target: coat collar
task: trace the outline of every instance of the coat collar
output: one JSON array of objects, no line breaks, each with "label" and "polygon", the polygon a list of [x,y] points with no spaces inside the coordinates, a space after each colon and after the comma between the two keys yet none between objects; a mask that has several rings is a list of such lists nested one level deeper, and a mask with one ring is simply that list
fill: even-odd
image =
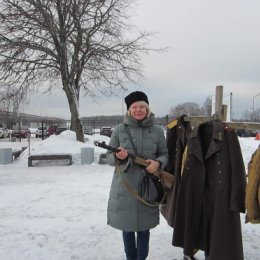
[{"label": "coat collar", "polygon": [[184,118],[186,115],[183,115],[178,118],[178,119],[176,127],[176,131],[177,135],[183,146],[184,148],[186,144],[189,137],[191,133],[191,127],[190,122],[186,122],[185,123]]},{"label": "coat collar", "polygon": [[[205,159],[207,159],[220,150],[220,147],[219,142],[223,142],[225,141],[223,124],[221,121],[217,120],[218,121],[212,121],[205,123],[198,125],[200,126],[195,127],[191,135],[191,143],[193,147],[193,149],[191,149],[191,153],[200,160],[202,161]],[[200,140],[201,138],[200,131],[201,127],[205,124],[211,124],[212,126],[212,135],[211,140],[206,153],[203,157],[203,153]]]},{"label": "coat collar", "polygon": [[152,112],[150,116],[145,118],[144,120],[140,121],[138,121],[132,117],[127,114],[125,116],[124,120],[124,124],[129,125],[135,127],[149,127],[153,125],[154,123],[155,117],[153,113]]},{"label": "coat collar", "polygon": [[210,124],[212,125],[213,133],[212,137],[213,139],[221,141],[225,141],[224,138],[224,126],[222,121],[218,120],[213,120],[205,123],[200,124],[199,126],[195,127],[191,135],[191,138],[200,136],[199,135],[199,132],[201,128],[204,124]]}]

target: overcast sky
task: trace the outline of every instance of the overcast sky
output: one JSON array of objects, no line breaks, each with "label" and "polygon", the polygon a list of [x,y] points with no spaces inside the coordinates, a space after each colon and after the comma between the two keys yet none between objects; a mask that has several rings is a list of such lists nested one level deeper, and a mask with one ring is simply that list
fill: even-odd
[{"label": "overcast sky", "polygon": [[[195,102],[202,105],[206,98],[215,94],[216,86],[221,84],[224,88],[224,99],[228,99],[232,91],[233,99],[233,117],[240,117],[246,109],[251,110],[254,96],[260,93],[260,0],[255,0],[172,0],[137,0],[136,15],[133,21],[140,29],[156,32],[149,44],[154,47],[168,47],[168,51],[163,53],[153,53],[143,58],[144,72],[145,79],[136,86],[127,86],[128,90],[124,93],[118,93],[118,97],[100,97],[96,103],[87,97],[81,99],[80,116],[105,115],[113,115],[125,112],[125,107],[122,103],[123,96],[135,90],[141,90],[147,93],[152,111],[158,116],[167,115],[171,107],[187,102]],[[31,102],[25,111],[39,115],[57,116],[70,119],[70,115],[65,94],[61,92],[52,95],[46,94],[32,95]],[[254,98],[255,109],[260,108],[260,95]]]}]

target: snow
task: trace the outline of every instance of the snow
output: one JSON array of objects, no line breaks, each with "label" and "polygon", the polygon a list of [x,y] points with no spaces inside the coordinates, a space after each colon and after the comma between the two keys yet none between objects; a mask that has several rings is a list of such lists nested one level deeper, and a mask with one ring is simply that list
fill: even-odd
[{"label": "snow", "polygon": [[[8,147],[16,150],[25,146],[29,147],[12,164],[0,165],[0,192],[1,196],[0,205],[0,259],[7,260],[121,260],[125,259],[121,232],[108,226],[106,222],[106,213],[108,196],[113,173],[113,167],[106,165],[98,164],[99,155],[106,151],[93,145],[94,140],[109,142],[109,138],[98,134],[87,136],[85,144],[76,141],[75,132],[66,131],[57,136],[53,135],[44,140],[32,138],[29,145],[27,139],[20,142],[0,142],[0,148]],[[148,260],[169,260],[182,258],[182,249],[171,245],[172,234],[173,230],[167,224],[162,215],[160,225],[151,230],[150,249]],[[256,260],[260,259],[259,243],[260,239],[260,225],[244,223],[244,214],[241,214],[241,219],[245,259]],[[33,154],[60,153],[72,153],[73,165],[69,166],[61,165],[54,165],[50,166],[42,165],[31,167],[27,166],[28,153]],[[260,142],[251,138],[239,138],[245,165],[247,170],[247,164],[252,154],[259,146]],[[82,147],[94,147],[95,155],[93,164],[81,165],[80,152]],[[196,254],[199,260],[204,259],[203,251]]]}]

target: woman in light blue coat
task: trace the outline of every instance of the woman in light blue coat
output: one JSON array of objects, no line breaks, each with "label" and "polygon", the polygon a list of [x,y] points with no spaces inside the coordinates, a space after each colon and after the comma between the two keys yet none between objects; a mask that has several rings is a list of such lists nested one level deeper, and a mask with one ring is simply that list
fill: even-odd
[{"label": "woman in light blue coat", "polygon": [[149,244],[150,230],[159,224],[159,207],[145,205],[129,192],[125,184],[126,182],[136,192],[143,177],[144,168],[136,164],[129,158],[128,154],[137,155],[146,158],[149,165],[145,170],[150,173],[154,173],[159,167],[163,168],[166,166],[168,158],[167,148],[163,129],[154,123],[154,115],[150,111],[148,99],[145,93],[138,91],[131,93],[124,99],[128,110],[123,123],[118,125],[113,132],[110,141],[110,146],[117,147],[120,151],[116,153],[108,152],[107,157],[108,164],[116,166],[112,182],[111,187],[108,205],[108,224],[115,228],[123,231],[123,235],[124,247],[127,260],[143,260],[147,258],[149,249]]}]

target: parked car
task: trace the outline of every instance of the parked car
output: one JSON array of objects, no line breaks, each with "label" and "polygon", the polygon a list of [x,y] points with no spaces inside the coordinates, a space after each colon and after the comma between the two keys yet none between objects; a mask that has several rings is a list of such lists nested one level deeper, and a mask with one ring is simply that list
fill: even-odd
[{"label": "parked car", "polygon": [[12,130],[11,136],[14,137],[20,138],[24,138],[29,137],[27,136],[31,133],[30,132],[29,128],[22,128],[24,127]]},{"label": "parked car", "polygon": [[31,134],[33,135],[37,134],[36,133],[37,128],[32,128],[30,127],[29,129]]},{"label": "parked car", "polygon": [[40,127],[38,128],[37,129],[35,135],[36,138],[40,137],[44,136],[42,137],[47,137],[47,127]]},{"label": "parked car", "polygon": [[110,137],[111,137],[112,132],[112,128],[110,127],[102,127],[100,131],[100,135],[104,135]]},{"label": "parked car", "polygon": [[240,129],[236,129],[237,136],[242,137],[254,137],[255,135],[252,130]]},{"label": "parked car", "polygon": [[93,135],[94,133],[93,128],[91,127],[84,127],[84,134],[89,135]]},{"label": "parked car", "polygon": [[4,138],[8,138],[10,135],[10,129],[5,128],[4,131],[5,131]]},{"label": "parked car", "polygon": [[93,128],[94,134],[100,134],[100,129],[98,128],[94,129]]},{"label": "parked car", "polygon": [[53,135],[56,131],[58,127],[59,126],[49,126],[47,132],[47,134],[48,136]]},{"label": "parked car", "polygon": [[9,137],[9,133],[10,133],[9,129],[5,128],[0,128],[0,138],[5,138]]},{"label": "parked car", "polygon": [[5,138],[9,137],[10,131],[9,129],[5,128],[0,128],[0,138]]},{"label": "parked car", "polygon": [[65,127],[58,127],[55,132],[55,135],[58,135],[64,131],[69,130]]},{"label": "parked car", "polygon": [[0,138],[4,138],[4,129],[2,128],[0,128]]}]

